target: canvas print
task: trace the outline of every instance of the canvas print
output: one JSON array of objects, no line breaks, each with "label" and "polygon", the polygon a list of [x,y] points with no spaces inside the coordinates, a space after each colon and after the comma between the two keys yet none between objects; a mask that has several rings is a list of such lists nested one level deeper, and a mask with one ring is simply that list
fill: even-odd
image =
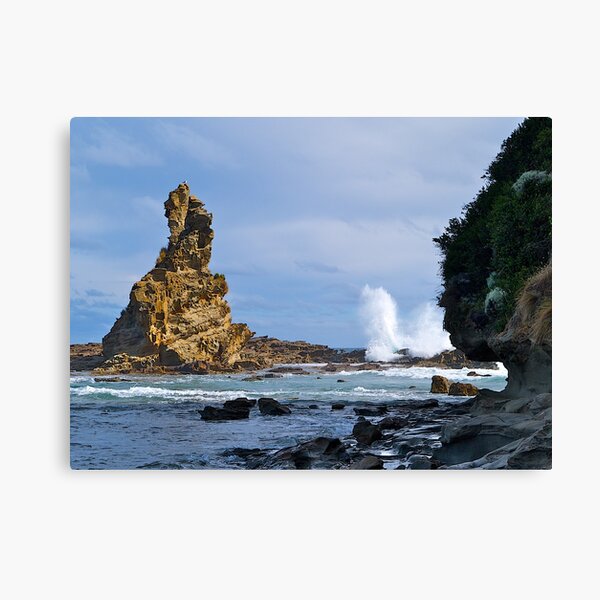
[{"label": "canvas print", "polygon": [[548,117],[512,118],[76,118],[71,121],[71,253],[70,444],[72,469],[277,469],[390,470],[551,469],[552,439],[552,266],[551,262],[552,124]]}]

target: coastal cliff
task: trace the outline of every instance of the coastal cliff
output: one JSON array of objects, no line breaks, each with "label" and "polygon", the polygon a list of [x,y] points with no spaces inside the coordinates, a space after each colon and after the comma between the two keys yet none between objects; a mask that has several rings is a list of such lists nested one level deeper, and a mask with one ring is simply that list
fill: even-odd
[{"label": "coastal cliff", "polygon": [[224,297],[229,290],[223,274],[212,274],[209,268],[213,240],[212,217],[200,200],[191,194],[187,183],[183,183],[170,193],[165,204],[165,212],[170,232],[168,246],[161,249],[155,265],[131,290],[129,303],[102,342],[103,354],[107,361],[96,371],[108,373],[134,370],[149,371],[189,364],[200,364],[200,368],[230,368],[239,358],[239,351],[253,335],[246,324],[235,324],[231,322],[230,308]]},{"label": "coastal cliff", "polygon": [[[552,318],[551,213],[552,194],[551,163],[551,119],[530,117],[524,121],[503,144],[500,152],[485,173],[486,184],[471,203],[466,205],[460,218],[452,219],[443,234],[434,240],[442,252],[441,270],[444,288],[438,304],[445,309],[444,327],[450,334],[453,345],[474,360],[501,361],[508,370],[508,384],[502,392],[481,391],[472,403],[471,412],[476,415],[442,432],[443,449],[437,455],[442,461],[486,468],[550,468],[551,462]],[[527,447],[524,457],[515,458],[519,441]],[[487,460],[477,453],[487,449]]]}]

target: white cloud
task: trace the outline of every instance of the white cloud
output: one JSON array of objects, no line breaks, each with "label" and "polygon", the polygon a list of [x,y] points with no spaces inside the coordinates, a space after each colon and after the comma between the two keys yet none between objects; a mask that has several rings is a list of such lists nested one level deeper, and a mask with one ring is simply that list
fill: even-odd
[{"label": "white cloud", "polygon": [[156,126],[156,137],[169,148],[171,152],[180,152],[205,166],[212,167],[218,166],[227,167],[234,167],[236,163],[232,155],[228,149],[190,127],[171,122],[159,121]]},{"label": "white cloud", "polygon": [[124,167],[155,166],[162,164],[162,159],[156,151],[130,138],[125,134],[107,126],[97,126],[90,130],[90,139],[84,143],[78,154],[85,160],[101,164]]}]

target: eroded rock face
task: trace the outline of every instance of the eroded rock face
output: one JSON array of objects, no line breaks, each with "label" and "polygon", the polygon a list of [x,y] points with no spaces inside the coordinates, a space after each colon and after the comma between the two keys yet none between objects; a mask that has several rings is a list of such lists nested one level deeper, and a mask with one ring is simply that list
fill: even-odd
[{"label": "eroded rock face", "polygon": [[515,312],[502,332],[498,333],[495,327],[495,322],[471,304],[465,281],[457,277],[447,284],[440,305],[446,309],[444,327],[450,332],[452,343],[471,359],[503,362],[509,373],[507,387],[503,395],[509,397],[529,396],[551,392],[552,356],[551,324],[552,302],[552,266],[548,265],[527,281],[519,298]]},{"label": "eroded rock face", "polygon": [[129,304],[103,339],[103,354],[108,360],[121,353],[133,357],[155,357],[154,365],[175,366],[199,361],[211,366],[229,366],[239,359],[239,351],[253,334],[245,324],[232,324],[229,306],[224,297],[228,290],[224,275],[210,273],[209,267],[213,239],[212,218],[200,200],[191,194],[187,184],[183,183],[170,193],[165,205],[165,213],[170,230],[169,245],[161,250],[155,266],[131,290]]}]

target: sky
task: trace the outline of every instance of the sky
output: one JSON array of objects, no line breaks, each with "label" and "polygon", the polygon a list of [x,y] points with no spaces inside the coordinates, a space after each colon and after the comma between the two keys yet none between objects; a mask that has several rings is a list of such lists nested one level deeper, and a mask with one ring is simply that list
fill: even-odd
[{"label": "sky", "polygon": [[230,289],[228,296],[234,322],[246,322],[256,334],[343,347],[365,347],[366,339],[358,316],[361,291],[365,285],[384,287],[396,300],[401,318],[410,318],[422,305],[435,300],[440,291],[439,255],[432,241],[480,190],[484,171],[522,118],[75,118],[71,122],[71,343],[100,341],[126,305],[131,286],[153,267],[160,248],[167,243],[168,231],[163,205],[170,191],[185,179],[213,216],[214,237],[211,271],[225,273]]}]

